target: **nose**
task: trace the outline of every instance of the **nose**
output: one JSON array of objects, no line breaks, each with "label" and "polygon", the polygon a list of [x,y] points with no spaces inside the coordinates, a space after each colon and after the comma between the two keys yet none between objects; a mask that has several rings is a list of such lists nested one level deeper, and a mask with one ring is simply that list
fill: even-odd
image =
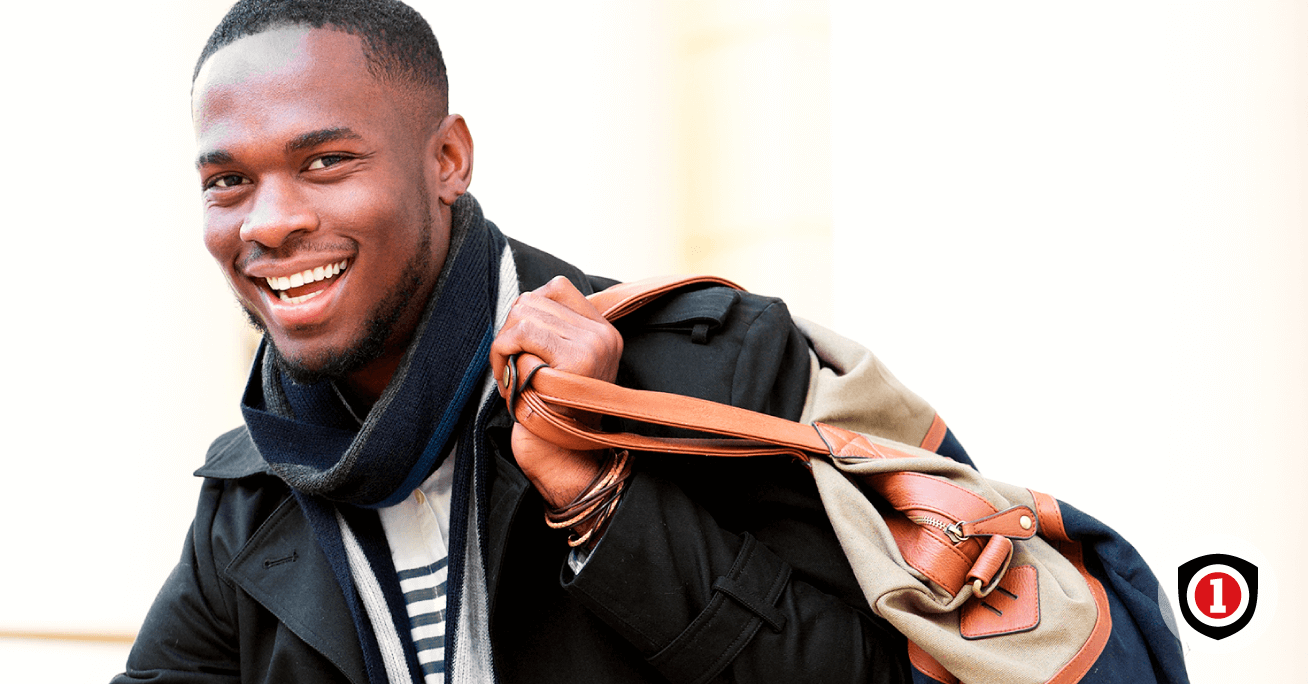
[{"label": "nose", "polygon": [[283,244],[293,233],[313,231],[318,227],[318,216],[292,181],[272,178],[266,178],[259,184],[249,213],[245,216],[240,229],[240,238],[246,242],[255,242],[269,249],[275,249]]}]

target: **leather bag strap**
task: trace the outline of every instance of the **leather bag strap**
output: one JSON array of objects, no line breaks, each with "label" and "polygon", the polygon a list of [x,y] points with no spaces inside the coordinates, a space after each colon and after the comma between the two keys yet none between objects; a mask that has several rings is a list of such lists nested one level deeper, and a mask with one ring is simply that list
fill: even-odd
[{"label": "leather bag strap", "polygon": [[[732,457],[785,454],[806,460],[813,454],[826,454],[828,448],[813,428],[780,418],[714,402],[666,393],[631,389],[549,368],[534,356],[524,355],[516,360],[518,373],[529,381],[520,386],[515,402],[515,418],[536,435],[567,448],[589,450],[613,447],[639,450]],[[564,415],[559,408],[601,416],[609,416],[721,435],[728,439],[649,437],[632,433],[602,432]]]},{"label": "leather bag strap", "polygon": [[[509,383],[497,385],[515,419],[538,437],[573,450],[617,449],[722,457],[786,455],[808,462],[815,455],[842,458],[909,458],[910,454],[870,441],[858,434],[823,424],[805,425],[774,416],[686,396],[632,389],[550,368],[537,356],[522,353],[508,363]],[[987,537],[1029,538],[1037,532],[1031,527],[1019,527],[1016,521],[1024,514],[1034,521],[1035,513],[1025,506],[999,511],[982,498],[945,479],[932,475],[907,471],[878,474],[866,482],[907,518],[893,530],[907,561],[953,594],[975,579],[978,592],[1003,571],[977,566]],[[709,276],[671,276],[620,284],[588,297],[610,322],[619,319],[663,295],[692,285],[709,284],[740,288],[732,282]],[[598,430],[572,417],[578,414],[613,417],[707,433],[719,437],[673,438]],[[937,525],[921,524],[921,516],[936,516],[956,529],[947,533]]]}]

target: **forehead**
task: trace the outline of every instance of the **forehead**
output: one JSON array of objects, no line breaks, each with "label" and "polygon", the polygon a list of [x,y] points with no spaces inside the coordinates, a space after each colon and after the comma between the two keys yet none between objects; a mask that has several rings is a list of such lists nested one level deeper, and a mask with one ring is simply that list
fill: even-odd
[{"label": "forehead", "polygon": [[193,87],[192,114],[199,147],[228,147],[242,137],[281,138],[292,137],[305,131],[344,126],[352,129],[391,128],[399,122],[396,91],[371,75],[358,37],[335,30],[288,27],[245,37],[215,52],[202,67]]}]

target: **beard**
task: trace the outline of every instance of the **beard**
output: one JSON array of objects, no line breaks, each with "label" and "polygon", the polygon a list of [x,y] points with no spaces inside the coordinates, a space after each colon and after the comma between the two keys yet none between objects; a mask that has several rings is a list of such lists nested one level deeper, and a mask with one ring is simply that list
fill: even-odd
[{"label": "beard", "polygon": [[262,334],[267,342],[274,364],[296,384],[309,385],[325,380],[339,379],[377,359],[382,355],[398,321],[411,305],[416,292],[420,291],[430,269],[433,226],[429,196],[425,188],[421,188],[420,200],[426,208],[421,240],[417,250],[405,264],[400,278],[371,311],[361,336],[345,348],[330,350],[311,359],[286,357],[278,348],[261,320],[250,307],[243,307],[251,325]]}]

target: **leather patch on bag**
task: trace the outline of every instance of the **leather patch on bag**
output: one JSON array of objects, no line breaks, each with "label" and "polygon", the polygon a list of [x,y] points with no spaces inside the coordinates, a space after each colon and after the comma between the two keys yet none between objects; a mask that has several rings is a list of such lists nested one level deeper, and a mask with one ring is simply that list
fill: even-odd
[{"label": "leather patch on bag", "polygon": [[960,684],[960,680],[949,672],[927,652],[910,640],[907,645],[910,662],[916,670],[933,680],[942,684]]},{"label": "leather patch on bag", "polygon": [[966,639],[979,639],[1033,630],[1039,623],[1040,619],[1037,569],[1031,564],[1010,568],[998,585],[991,593],[984,597],[976,596],[961,608],[960,633]]}]

